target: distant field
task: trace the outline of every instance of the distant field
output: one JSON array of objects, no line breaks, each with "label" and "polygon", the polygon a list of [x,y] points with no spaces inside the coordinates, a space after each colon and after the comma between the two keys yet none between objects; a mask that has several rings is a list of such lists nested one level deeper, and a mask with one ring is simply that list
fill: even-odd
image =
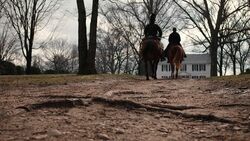
[{"label": "distant field", "polygon": [[137,78],[141,78],[140,76],[126,75],[113,75],[107,74],[89,75],[85,75],[67,74],[60,74],[56,75],[0,75],[0,85],[11,85],[15,86],[26,85],[53,85],[57,84],[57,85],[70,83],[74,83],[88,81],[96,80],[109,79],[116,79]]},{"label": "distant field", "polygon": [[216,81],[222,82],[225,83],[226,86],[235,87],[246,87],[250,88],[250,74],[246,74],[244,75],[230,76],[216,77],[212,77],[211,80]]},{"label": "distant field", "polygon": [[[90,75],[86,75],[66,74],[60,74],[56,75],[0,75],[0,85],[8,86],[12,85],[13,86],[34,85],[63,85],[69,83],[74,83],[88,81],[96,80],[111,79],[139,79],[144,80],[144,76],[124,75],[116,75],[106,74]],[[250,74],[245,74],[247,75],[228,76],[218,77],[214,77],[207,79],[209,80],[218,82],[222,82],[229,86],[241,86],[250,87]]]}]

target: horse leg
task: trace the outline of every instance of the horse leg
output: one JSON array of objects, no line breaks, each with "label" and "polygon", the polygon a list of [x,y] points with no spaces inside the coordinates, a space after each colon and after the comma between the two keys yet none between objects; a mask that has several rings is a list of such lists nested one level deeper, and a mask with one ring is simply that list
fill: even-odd
[{"label": "horse leg", "polygon": [[149,80],[148,71],[148,66],[147,61],[144,61],[145,65],[145,70],[146,76],[146,80]]},{"label": "horse leg", "polygon": [[178,71],[180,68],[180,63],[177,63],[176,66],[176,80],[178,77]]},{"label": "horse leg", "polygon": [[150,61],[150,65],[152,73],[151,71],[151,77],[155,79],[155,75],[154,77],[155,73],[154,70],[154,61]]},{"label": "horse leg", "polygon": [[152,76],[155,80],[156,78],[156,71],[155,67],[156,61],[154,59],[152,62],[152,66],[151,64],[152,68]]},{"label": "horse leg", "polygon": [[175,66],[172,62],[171,64],[171,78],[174,79],[174,76]]},{"label": "horse leg", "polygon": [[176,75],[175,77],[177,80],[178,76],[178,70],[179,70],[176,66]]},{"label": "horse leg", "polygon": [[157,79],[157,69],[159,61],[159,60],[160,59],[156,60],[154,65],[155,65],[154,71],[155,69],[154,73],[155,75],[155,79]]}]

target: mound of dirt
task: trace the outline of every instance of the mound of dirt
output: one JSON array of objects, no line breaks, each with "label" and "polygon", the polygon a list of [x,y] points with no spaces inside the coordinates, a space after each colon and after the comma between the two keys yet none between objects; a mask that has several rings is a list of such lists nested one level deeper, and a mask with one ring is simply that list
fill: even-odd
[{"label": "mound of dirt", "polygon": [[40,85],[32,84],[4,87],[0,87],[0,136],[1,140],[81,140],[92,141],[113,140],[117,141],[124,140],[128,141],[143,140],[147,141],[184,140],[248,140],[250,137],[250,89],[250,78],[243,81],[228,81],[225,79],[215,79],[197,80],[189,79],[167,80],[153,80],[147,81],[140,77],[109,77],[99,77],[88,81],[70,82],[66,82],[62,84]]}]

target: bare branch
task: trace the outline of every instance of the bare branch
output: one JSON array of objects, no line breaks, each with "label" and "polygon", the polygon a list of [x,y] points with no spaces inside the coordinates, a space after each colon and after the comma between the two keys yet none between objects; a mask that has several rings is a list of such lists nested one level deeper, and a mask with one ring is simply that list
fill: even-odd
[{"label": "bare branch", "polygon": [[4,10],[6,14],[8,19],[12,25],[12,26],[16,32],[20,42],[20,45],[22,49],[23,56],[25,57],[26,61],[26,73],[29,74],[30,72],[31,65],[32,59],[32,53],[35,35],[36,32],[38,27],[42,25],[44,20],[48,18],[48,21],[53,12],[58,8],[59,2],[60,0],[51,1],[45,0],[27,0],[23,1],[15,0],[8,0],[4,6]]}]

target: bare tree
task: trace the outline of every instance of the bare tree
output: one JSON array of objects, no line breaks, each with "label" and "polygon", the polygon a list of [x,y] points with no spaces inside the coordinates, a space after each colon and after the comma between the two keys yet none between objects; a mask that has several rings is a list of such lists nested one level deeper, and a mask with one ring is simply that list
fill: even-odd
[{"label": "bare tree", "polygon": [[[249,57],[250,59],[250,49],[249,40],[246,42],[239,42],[238,45],[240,46],[239,49],[237,60],[238,63],[240,67],[240,73],[244,73],[247,65],[247,61],[250,60]],[[249,34],[248,35],[249,37]]]},{"label": "bare tree", "polygon": [[97,53],[97,67],[98,71],[104,73],[108,73],[108,72],[113,74],[118,73],[116,74],[125,73],[129,73],[133,71],[134,71],[132,65],[128,62],[130,62],[132,58],[130,54],[132,54],[132,50],[128,48],[128,45],[126,41],[123,37],[121,32],[118,30],[110,30],[106,32],[106,31],[100,29],[99,31]]},{"label": "bare tree", "polygon": [[233,74],[236,75],[236,68],[237,54],[240,48],[240,43],[234,44],[236,43],[229,43],[228,45],[227,43],[227,48],[225,49],[226,53],[230,58],[233,65]]},{"label": "bare tree", "polygon": [[228,69],[230,69],[230,57],[229,56],[225,56],[224,58],[223,56],[223,63],[222,61],[223,65],[223,66],[222,70],[223,68],[222,73],[224,70],[224,73],[220,76],[224,75],[224,77],[227,73]]},{"label": "bare tree", "polygon": [[134,59],[137,63],[137,65],[140,65],[139,50],[140,43],[142,38],[144,38],[144,29],[146,25],[149,21],[150,15],[153,13],[157,14],[156,24],[159,24],[163,31],[167,31],[171,26],[177,26],[178,19],[176,15],[179,15],[179,11],[173,6],[173,2],[170,0],[142,0],[144,1],[129,0],[123,1],[119,0],[113,1],[115,0],[108,0],[108,2],[103,5],[101,11],[102,16],[105,18],[110,27],[121,32],[123,37],[126,41],[129,46],[129,48],[133,49],[133,53]]},{"label": "bare tree", "polygon": [[53,13],[53,10],[57,9],[59,4],[59,0],[52,0],[54,1],[46,0],[24,0],[26,1],[20,0],[7,0],[4,7],[8,20],[9,20],[17,34],[23,54],[26,60],[26,74],[30,74],[31,72],[32,53],[33,49],[35,35],[36,31],[42,28],[48,23],[44,21],[46,20],[47,22]]},{"label": "bare tree", "polygon": [[[239,16],[234,16],[236,15],[240,15],[238,14],[245,11],[249,11],[247,0],[241,0],[237,1],[231,0],[223,0],[215,1],[205,0],[201,1],[195,0],[182,0],[180,1],[174,0],[177,5],[185,12],[186,16],[186,18],[190,20],[192,24],[189,26],[194,27],[201,33],[195,37],[194,39],[198,42],[203,43],[203,44],[209,51],[211,55],[211,75],[213,76],[217,76],[217,58],[219,43],[220,38],[225,38],[219,35],[222,30],[223,24],[227,23],[232,18],[230,17],[235,17],[236,21],[243,17]],[[239,29],[231,28],[230,29],[230,30],[235,32],[231,32],[230,35],[236,34],[236,33],[248,30],[250,29],[249,27],[243,27]],[[204,37],[200,39],[200,34]]]},{"label": "bare tree", "polygon": [[31,58],[33,58],[32,61],[32,67],[41,70],[39,71],[43,71],[45,69],[44,66],[45,68],[44,63],[44,59],[39,55],[35,55]]},{"label": "bare tree", "polygon": [[5,23],[3,27],[0,31],[0,61],[9,61],[9,62],[14,60],[13,56],[18,53],[16,45],[17,41],[16,37],[14,37],[14,36],[10,34],[10,28],[8,24],[9,23]]},{"label": "bare tree", "polygon": [[0,0],[0,20],[2,18],[3,14],[4,5],[6,1],[7,0]]},{"label": "bare tree", "polygon": [[77,4],[78,12],[78,41],[79,61],[79,74],[96,74],[97,72],[95,66],[96,48],[97,42],[96,44],[97,28],[98,10],[99,4],[99,0],[93,0],[92,7],[92,13],[90,27],[89,46],[88,48],[88,45],[86,25],[86,13],[84,0],[76,0]]},{"label": "bare tree", "polygon": [[[233,71],[235,76],[236,74],[236,69],[237,63],[239,64],[241,73],[243,73],[245,67],[246,61],[249,55],[249,47],[247,47],[247,45],[246,41],[250,40],[249,32],[250,32],[249,27],[250,29],[250,17],[248,16],[250,13],[248,10],[244,10],[242,11],[236,15],[232,15],[225,24],[222,25],[222,29],[221,31],[220,38],[223,39],[222,45],[224,45],[225,54],[222,54],[224,58],[227,54],[230,58],[233,66]],[[236,18],[239,17],[241,18]]]},{"label": "bare tree", "polygon": [[84,0],[77,0],[78,16],[78,44],[79,62],[79,68],[78,73],[81,74],[87,74],[87,69],[86,71],[87,63],[87,55],[88,47],[87,38],[86,15],[85,5]]},{"label": "bare tree", "polygon": [[78,59],[78,49],[77,45],[73,45],[72,48],[70,56],[70,72],[75,73],[79,72],[78,71],[79,60]]},{"label": "bare tree", "polygon": [[88,66],[88,73],[91,74],[96,74],[97,72],[96,73],[95,63],[96,51],[97,43],[96,39],[97,41],[97,24],[98,14],[99,0],[93,0],[92,7],[92,11],[90,27],[90,32],[89,43],[88,60],[87,62],[89,63]]},{"label": "bare tree", "polygon": [[116,57],[116,52],[118,52],[119,44],[118,46],[119,42],[120,44],[119,39],[114,41],[113,39],[114,35],[112,32],[108,32],[108,33],[104,31],[100,30],[99,31],[98,43],[97,52],[97,70],[102,73],[109,73],[107,72],[114,74],[117,70],[117,64],[118,64],[116,59],[114,59],[118,57],[117,55]]},{"label": "bare tree", "polygon": [[71,67],[70,62],[72,57],[71,54],[73,48],[66,40],[62,39],[57,39],[48,43],[46,47],[44,47],[44,55],[47,61],[46,60],[46,64],[48,68],[53,70],[57,73],[67,73],[70,71]]}]

